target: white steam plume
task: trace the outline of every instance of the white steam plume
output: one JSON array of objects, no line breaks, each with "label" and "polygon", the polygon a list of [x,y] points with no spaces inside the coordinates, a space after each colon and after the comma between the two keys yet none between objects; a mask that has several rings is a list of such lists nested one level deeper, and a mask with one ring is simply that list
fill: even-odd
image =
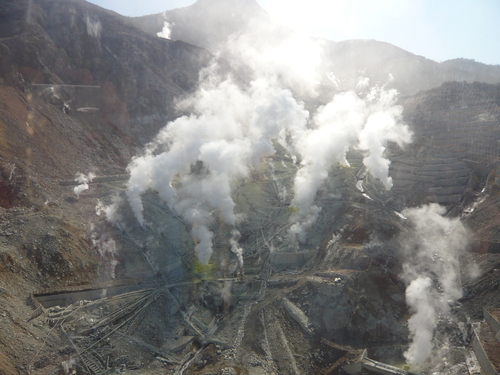
[{"label": "white steam plume", "polygon": [[231,251],[237,256],[239,268],[243,270],[243,250],[240,246],[238,242],[241,236],[240,232],[235,229],[231,231],[231,237],[230,239]]},{"label": "white steam plume", "polygon": [[180,104],[185,109],[189,109],[193,115],[181,117],[170,123],[161,131],[142,157],[135,158],[128,168],[131,174],[127,196],[135,216],[141,225],[145,225],[141,196],[148,188],[157,191],[162,199],[192,225],[192,234],[197,243],[196,250],[200,262],[207,264],[212,252],[212,233],[209,228],[214,219],[212,212],[217,212],[220,220],[232,226],[236,225],[235,204],[231,196],[232,185],[236,179],[248,177],[250,167],[257,167],[262,159],[274,153],[273,139],[285,139],[288,130],[305,128],[308,115],[303,106],[295,101],[290,91],[270,85],[266,80],[259,79],[252,82],[245,92],[229,80],[202,87],[194,96]]},{"label": "white steam plume", "polygon": [[158,32],[157,35],[159,37],[166,39],[170,39],[171,33],[171,26],[168,21],[164,21],[164,25],[163,26],[162,31]]},{"label": "white steam plume", "polygon": [[308,230],[315,222],[321,209],[314,204],[315,196],[321,185],[328,176],[328,170],[334,165],[339,164],[348,168],[349,164],[346,158],[346,152],[351,148],[360,149],[365,155],[363,162],[369,172],[381,181],[388,190],[392,187],[392,180],[388,175],[390,162],[384,155],[384,151],[389,141],[395,142],[401,147],[412,141],[409,127],[402,122],[402,107],[395,104],[396,90],[387,91],[375,87],[364,99],[353,92],[346,92],[335,95],[331,102],[320,108],[314,118],[314,127],[300,133],[296,138],[295,146],[302,159],[300,168],[295,178],[294,185],[295,194],[292,204],[296,212],[291,219],[293,224],[288,232],[292,242],[296,239],[303,243]]},{"label": "white steam plume", "polygon": [[111,279],[115,279],[115,269],[118,264],[119,263],[117,259],[118,251],[117,245],[113,238],[110,237],[109,234],[103,232],[98,234],[98,230],[93,226],[91,226],[91,240],[93,245],[97,250],[100,256],[108,261],[108,267]]},{"label": "white steam plume", "polygon": [[406,300],[413,315],[409,321],[409,326],[411,343],[409,349],[404,353],[409,364],[417,368],[421,368],[432,353],[433,345],[432,340],[439,316],[449,314],[451,304],[458,300],[462,295],[458,259],[459,253],[467,247],[468,241],[467,230],[458,218],[452,219],[444,217],[445,208],[435,204],[432,204],[418,208],[405,209],[402,213],[408,219],[414,230],[413,234],[403,239],[402,244],[406,261],[403,267],[402,277],[407,284],[406,293]]},{"label": "white steam plume", "polygon": [[392,187],[392,178],[388,176],[389,170],[390,160],[384,157],[384,152],[388,142],[395,142],[400,148],[411,142],[412,134],[407,125],[402,122],[402,117],[403,107],[395,105],[397,93],[396,90],[388,90],[374,88],[367,97],[367,103],[369,115],[361,132],[358,136],[359,142],[358,146],[366,155],[363,162],[367,169],[374,177],[379,179],[389,191]]},{"label": "white steam plume", "polygon": [[101,37],[100,36],[102,31],[102,26],[101,22],[97,19],[97,20],[91,18],[87,16],[86,18],[87,34],[97,39]]},{"label": "white steam plume", "polygon": [[413,314],[409,320],[408,325],[412,341],[412,343],[409,348],[405,353],[405,357],[410,365],[417,366],[421,366],[430,356],[433,349],[432,343],[433,333],[437,325],[437,313],[433,301],[437,297],[433,296],[432,281],[429,277],[423,276],[419,276],[410,282],[406,290],[406,299],[407,303],[410,307]]},{"label": "white steam plume", "polygon": [[[374,89],[362,99],[353,92],[338,95],[326,106],[321,107],[308,130],[309,113],[293,98],[292,91],[302,97],[316,97],[321,77],[322,42],[301,36],[269,21],[255,18],[250,23],[246,32],[234,34],[218,55],[251,83],[243,90],[229,79],[220,82],[216,74],[217,65],[201,73],[202,85],[195,95],[181,103],[179,107],[193,114],[176,119],[163,129],[141,157],[135,158],[128,167],[131,174],[127,196],[134,213],[141,226],[146,226],[141,195],[151,188],[192,226],[192,234],[197,244],[196,249],[200,262],[207,263],[212,253],[212,234],[210,227],[216,218],[230,225],[235,226],[234,202],[231,196],[234,180],[248,177],[250,168],[258,166],[261,159],[274,153],[273,140],[277,141],[292,153],[292,159],[301,156],[301,167],[295,179],[295,197],[292,204],[296,211],[289,234],[293,241],[303,241],[308,228],[315,222],[320,210],[314,203],[314,197],[326,177],[332,164],[339,163],[346,165],[345,154],[349,148],[360,148],[366,155],[364,162],[372,174],[390,188],[391,180],[388,176],[389,161],[383,156],[387,142],[394,141],[401,145],[409,142],[411,137],[409,130],[401,121],[402,108],[395,105],[395,92]],[[369,81],[361,80],[360,86],[366,94]]]},{"label": "white steam plume", "polygon": [[73,190],[77,197],[78,199],[82,192],[88,189],[89,189],[89,187],[88,183],[92,181],[95,176],[92,172],[87,175],[85,175],[81,173],[77,173],[75,180],[80,184],[73,189]]},{"label": "white steam plume", "polygon": [[220,52],[221,57],[230,62],[236,69],[250,73],[253,78],[264,77],[268,81],[293,90],[301,95],[314,96],[318,85],[321,80],[320,69],[323,50],[323,42],[294,32],[272,22],[267,19],[253,18],[250,23],[247,32],[231,36],[228,42]]}]

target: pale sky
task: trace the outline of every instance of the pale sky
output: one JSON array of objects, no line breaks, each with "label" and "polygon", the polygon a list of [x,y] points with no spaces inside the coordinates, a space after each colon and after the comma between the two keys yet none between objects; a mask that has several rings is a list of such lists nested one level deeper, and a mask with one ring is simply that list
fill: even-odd
[{"label": "pale sky", "polygon": [[[319,36],[336,41],[351,39],[373,39],[390,43],[416,54],[441,62],[445,60],[462,57],[489,64],[500,64],[500,0],[299,0],[256,0],[260,5],[277,20],[295,30],[311,36]],[[171,9],[188,6],[196,0],[87,0],[104,8],[110,9],[127,16],[137,16],[156,13]]]}]

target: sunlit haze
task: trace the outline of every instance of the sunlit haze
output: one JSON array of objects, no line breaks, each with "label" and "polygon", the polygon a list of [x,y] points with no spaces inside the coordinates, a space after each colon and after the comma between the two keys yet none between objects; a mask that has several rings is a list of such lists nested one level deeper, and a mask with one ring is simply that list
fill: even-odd
[{"label": "sunlit haze", "polygon": [[[390,43],[416,54],[421,55],[439,62],[455,58],[466,58],[489,64],[500,64],[500,50],[498,46],[498,35],[500,35],[500,2],[496,0],[442,0],[438,1],[426,0],[417,1],[407,0],[338,0],[326,2],[321,0],[297,1],[271,0],[258,0],[259,4],[278,21],[304,34],[323,37],[335,41],[351,39],[373,39]],[[138,16],[157,13],[167,10],[191,5],[194,0],[152,0],[144,3],[132,0],[91,0],[92,3],[128,16]]]},{"label": "sunlit haze", "polygon": [[500,0],[132,0],[0,0],[0,374],[254,374],[359,374],[381,372],[389,374],[498,374],[500,361],[500,127]]}]

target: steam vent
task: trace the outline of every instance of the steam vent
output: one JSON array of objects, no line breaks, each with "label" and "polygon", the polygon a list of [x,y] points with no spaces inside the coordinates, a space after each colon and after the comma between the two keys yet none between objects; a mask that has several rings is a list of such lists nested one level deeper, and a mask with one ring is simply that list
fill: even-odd
[{"label": "steam vent", "polygon": [[188,6],[142,17],[126,17],[83,0],[2,0],[0,12],[0,375],[180,374],[189,375],[410,374],[491,375],[500,373],[500,67],[460,58],[439,63],[384,42],[372,40],[335,41],[305,37],[280,24],[254,0],[199,0]]}]

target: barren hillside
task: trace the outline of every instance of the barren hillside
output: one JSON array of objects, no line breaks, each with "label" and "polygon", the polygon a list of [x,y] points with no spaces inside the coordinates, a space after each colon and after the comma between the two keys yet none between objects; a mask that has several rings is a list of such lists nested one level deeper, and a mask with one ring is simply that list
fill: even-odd
[{"label": "barren hillside", "polygon": [[[365,54],[373,56],[373,80],[419,62],[431,68],[414,68],[420,73],[400,86],[408,91],[393,101],[384,102],[388,91],[343,91],[341,86],[322,85],[317,96],[306,102],[294,99],[293,88],[269,86],[228,59],[218,65],[221,77],[206,76],[215,63],[210,52],[183,41],[159,38],[129,25],[124,18],[83,1],[5,1],[0,7],[0,365],[1,374],[99,374],[125,372],[135,374],[341,374],[377,360],[406,373],[415,331],[410,322],[420,307],[411,301],[411,284],[423,280],[433,310],[431,336],[436,355],[410,370],[467,375],[474,368],[471,323],[483,321],[483,311],[498,308],[499,235],[498,231],[500,91],[494,67],[473,66],[461,75],[461,62],[437,64],[377,42],[356,41],[330,44],[331,66],[349,80],[352,57]],[[399,121],[399,130],[411,130],[411,143],[390,135],[376,147],[389,173],[385,184],[368,161],[372,149],[361,141],[347,146],[340,158],[320,164],[322,179],[307,204],[299,205],[296,190],[302,180],[311,181],[316,159],[289,147],[296,137],[313,134],[296,142],[297,147],[310,141],[314,152],[324,144],[314,134],[331,107],[345,115],[341,124],[362,113],[391,115]],[[211,1],[200,1],[191,7],[164,14],[184,18],[177,39],[189,31],[195,36],[210,26],[211,18],[195,30],[192,10],[210,6]],[[201,228],[207,229],[211,247],[207,259],[200,257]],[[292,107],[294,116],[308,119],[307,128],[296,130],[295,117],[282,115]],[[252,130],[266,121],[270,116],[269,143],[265,131]],[[437,72],[444,82],[437,82],[429,71],[447,66],[446,74]],[[341,131],[325,144],[340,147]],[[133,188],[141,188],[139,216]],[[334,105],[356,103],[353,113]],[[381,133],[360,134],[369,143]],[[292,230],[300,224],[307,229],[302,237]],[[239,152],[251,144],[257,156]],[[215,198],[203,202],[206,185]],[[234,121],[243,125],[225,138]],[[249,15],[261,13],[251,0]],[[208,42],[225,43],[226,34],[217,35],[217,39]],[[272,82],[287,83],[284,73]],[[247,156],[246,168],[234,168]],[[305,206],[308,211],[302,223],[298,220]],[[187,158],[186,166],[179,167],[181,156]],[[202,151],[191,162],[196,146]],[[369,101],[377,92],[380,101]]]}]

